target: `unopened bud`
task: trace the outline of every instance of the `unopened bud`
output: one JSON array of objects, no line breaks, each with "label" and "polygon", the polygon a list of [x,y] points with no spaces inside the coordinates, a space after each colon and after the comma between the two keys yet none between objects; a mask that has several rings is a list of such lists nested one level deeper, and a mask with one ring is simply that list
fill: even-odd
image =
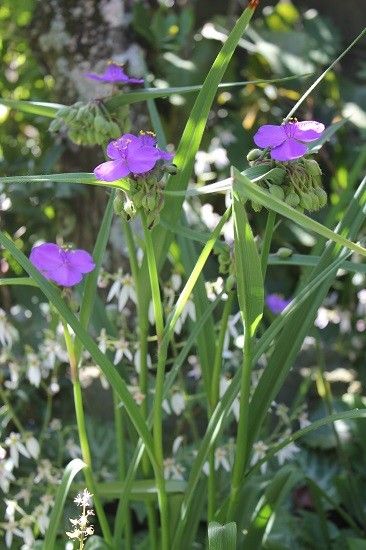
[{"label": "unopened bud", "polygon": [[285,247],[281,247],[277,250],[276,255],[279,257],[283,259],[290,258],[288,257],[292,256],[293,252],[291,249]]},{"label": "unopened bud", "polygon": [[247,157],[246,157],[248,162],[257,160],[263,155],[263,151],[259,149],[253,149],[248,152]]}]

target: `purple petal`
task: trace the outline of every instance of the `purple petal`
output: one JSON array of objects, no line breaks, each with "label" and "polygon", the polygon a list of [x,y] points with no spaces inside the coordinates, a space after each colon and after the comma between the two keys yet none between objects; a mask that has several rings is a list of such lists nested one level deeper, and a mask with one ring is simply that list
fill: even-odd
[{"label": "purple petal", "polygon": [[126,177],[131,171],[128,167],[124,159],[120,161],[109,161],[101,164],[97,166],[94,170],[94,174],[98,180],[111,182]]},{"label": "purple petal", "polygon": [[127,155],[126,159],[128,168],[132,173],[139,174],[145,173],[149,171],[153,168],[160,157],[159,152],[156,148],[148,146],[136,147],[136,144],[130,144],[128,148]]},{"label": "purple petal", "polygon": [[29,258],[32,264],[40,271],[44,274],[51,269],[58,269],[62,264],[64,260],[64,251],[57,245],[53,243],[45,243],[40,245],[33,248]]},{"label": "purple petal", "polygon": [[47,272],[47,277],[53,281],[60,286],[69,287],[73,286],[81,282],[83,276],[81,272],[76,270],[70,265],[68,263],[64,263],[59,269],[51,270]]},{"label": "purple petal", "polygon": [[173,159],[175,155],[174,154],[163,150],[158,148],[157,150],[158,150],[160,157],[160,159],[164,160],[169,161]]},{"label": "purple petal", "polygon": [[122,67],[116,64],[112,63],[108,65],[103,74],[89,73],[85,73],[84,76],[89,79],[103,82],[112,83],[128,83],[137,84],[145,82],[143,79],[130,78],[124,71]]},{"label": "purple petal", "polygon": [[112,141],[107,145],[106,152],[109,158],[113,160],[117,160],[121,159],[122,156],[121,149],[119,146],[119,141],[121,140],[115,140],[113,141]]},{"label": "purple petal", "polygon": [[292,300],[287,300],[277,294],[269,294],[268,296],[267,294],[265,301],[268,308],[272,313],[277,314],[281,313],[289,304]]},{"label": "purple petal", "polygon": [[320,138],[325,129],[324,124],[314,121],[304,121],[300,122],[297,122],[293,125],[294,127],[293,137],[298,140],[305,142],[310,142]]},{"label": "purple petal", "polygon": [[91,272],[95,268],[95,264],[91,255],[87,252],[81,249],[74,250],[70,250],[66,251],[67,261],[69,265],[74,271],[79,272],[83,274]]},{"label": "purple petal", "polygon": [[288,138],[286,141],[277,147],[273,148],[270,152],[272,159],[280,161],[287,161],[299,158],[303,156],[307,151],[307,146],[302,143],[291,138]]},{"label": "purple petal", "polygon": [[283,143],[287,137],[286,135],[284,126],[272,125],[262,125],[258,130],[254,136],[253,139],[255,143],[258,147],[264,148],[269,147],[275,147]]},{"label": "purple petal", "polygon": [[138,137],[139,142],[141,146],[146,146],[155,147],[156,145],[156,139],[154,136],[147,134],[140,134]]}]

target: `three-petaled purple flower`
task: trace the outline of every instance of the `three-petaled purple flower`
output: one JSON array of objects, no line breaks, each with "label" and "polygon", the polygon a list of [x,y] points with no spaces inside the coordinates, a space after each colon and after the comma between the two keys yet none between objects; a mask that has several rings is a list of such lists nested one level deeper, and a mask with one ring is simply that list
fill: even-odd
[{"label": "three-petaled purple flower", "polygon": [[32,264],[48,279],[63,287],[71,287],[76,285],[81,282],[84,274],[91,272],[95,268],[95,264],[91,255],[87,252],[81,249],[73,250],[64,249],[53,243],[45,243],[38,246],[33,247],[29,258]]},{"label": "three-petaled purple flower", "polygon": [[287,300],[283,298],[283,297],[277,294],[269,294],[268,296],[267,294],[265,301],[268,308],[272,313],[276,315],[279,314],[290,304],[291,300]]},{"label": "three-petaled purple flower", "polygon": [[130,174],[134,174],[138,175],[146,173],[153,169],[159,160],[170,161],[174,155],[158,148],[156,143],[156,139],[150,134],[142,134],[138,136],[131,134],[125,134],[118,139],[109,143],[106,150],[108,157],[113,160],[98,165],[94,170],[94,175],[101,180],[111,182],[126,177]]},{"label": "three-petaled purple flower", "polygon": [[265,148],[269,147],[271,149],[270,154],[273,159],[279,161],[290,161],[301,157],[305,155],[308,149],[305,143],[314,141],[320,138],[326,127],[321,123],[314,121],[292,122],[291,121],[281,125],[265,125],[261,126],[253,138],[255,143],[258,147]]},{"label": "three-petaled purple flower", "polygon": [[143,79],[139,79],[132,77],[130,77],[126,74],[121,66],[115,63],[110,63],[102,74],[90,73],[85,73],[84,76],[89,79],[107,83],[137,84],[141,84],[145,81]]}]

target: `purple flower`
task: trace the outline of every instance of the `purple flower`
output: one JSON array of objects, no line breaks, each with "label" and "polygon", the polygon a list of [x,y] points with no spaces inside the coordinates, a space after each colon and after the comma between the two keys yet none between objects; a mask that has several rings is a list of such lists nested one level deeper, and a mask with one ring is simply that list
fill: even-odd
[{"label": "purple flower", "polygon": [[267,294],[265,301],[268,308],[274,315],[279,314],[290,304],[291,300],[287,300],[285,299],[281,296],[277,294],[269,294],[268,296]]},{"label": "purple flower", "polygon": [[324,131],[325,127],[323,124],[315,121],[304,121],[302,122],[290,122],[280,125],[265,125],[261,126],[253,138],[255,143],[258,147],[265,148],[269,147],[271,150],[270,154],[273,159],[280,161],[287,161],[299,158],[306,154],[308,149],[304,142],[310,142],[319,139]]},{"label": "purple flower", "polygon": [[75,250],[66,250],[53,243],[45,243],[38,246],[33,247],[29,258],[32,264],[48,279],[64,287],[70,287],[78,284],[82,279],[84,274],[91,272],[95,268],[95,264],[91,255],[87,252],[81,249]]},{"label": "purple flower", "polygon": [[125,134],[118,139],[109,143],[106,150],[108,157],[113,160],[98,165],[94,170],[94,173],[97,178],[104,181],[114,181],[126,177],[130,174],[143,174],[153,169],[156,163],[160,160],[170,161],[174,155],[160,149],[156,145],[156,140],[152,135],[146,134],[142,134],[138,136],[131,134]]},{"label": "purple flower", "polygon": [[115,63],[110,63],[102,74],[90,73],[85,73],[84,76],[89,79],[107,83],[137,84],[142,84],[145,80],[130,77],[126,74],[121,66]]}]

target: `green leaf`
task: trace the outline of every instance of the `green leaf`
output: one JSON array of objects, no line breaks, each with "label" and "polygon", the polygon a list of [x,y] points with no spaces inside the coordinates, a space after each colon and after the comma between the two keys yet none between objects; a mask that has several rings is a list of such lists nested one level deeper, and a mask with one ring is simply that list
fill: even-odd
[{"label": "green leaf", "polygon": [[57,111],[65,105],[60,104],[43,102],[33,101],[29,101],[15,100],[0,98],[0,103],[12,109],[35,115],[39,115],[51,118],[55,118]]},{"label": "green leaf", "polygon": [[355,538],[347,538],[347,550],[366,550],[366,541],[365,539]]},{"label": "green leaf", "polygon": [[232,522],[222,525],[216,522],[210,522],[208,528],[208,536],[209,550],[236,550],[237,530],[236,522]]},{"label": "green leaf", "polygon": [[289,493],[297,482],[302,478],[301,474],[291,466],[285,466],[278,471],[267,487],[263,496],[259,501],[244,539],[243,547],[252,548],[262,548],[262,544],[268,536],[272,526],[275,515],[277,511],[284,499]]},{"label": "green leaf", "polygon": [[101,537],[94,535],[87,539],[87,540],[84,546],[84,550],[110,550],[110,546],[107,545]]},{"label": "green leaf", "polygon": [[52,183],[75,184],[84,184],[109,188],[123,189],[128,190],[129,186],[126,180],[120,180],[113,182],[105,182],[101,180],[97,180],[93,173],[67,173],[63,174],[52,174],[38,175],[16,176],[0,177],[0,183],[7,184],[21,184],[44,183],[52,184]]},{"label": "green leaf", "polygon": [[[109,111],[113,111],[124,105],[131,104],[138,102],[161,98],[165,98],[175,94],[184,95],[190,93],[198,92],[203,89],[204,84],[197,85],[193,85],[180,87],[154,88],[148,88],[131,92],[124,92],[116,94],[103,102]],[[222,83],[216,86],[217,89],[222,89],[245,86],[249,84],[256,85],[264,85],[302,78],[309,76],[305,74],[299,77],[295,75],[278,79],[263,79],[248,81],[242,81]]]},{"label": "green leaf", "polygon": [[54,548],[59,525],[62,515],[66,499],[72,482],[77,473],[87,465],[79,459],[74,459],[66,466],[62,479],[61,484],[58,488],[55,501],[50,518],[49,526],[46,533],[43,545],[43,550],[49,550]]},{"label": "green leaf", "polygon": [[248,198],[259,203],[266,208],[286,217],[308,230],[312,231],[321,236],[362,255],[366,257],[366,249],[359,245],[350,241],[341,235],[336,233],[302,213],[298,211],[254,184],[234,167],[233,171],[234,175],[234,182],[238,183],[236,189],[238,194],[244,199]]},{"label": "green leaf", "polygon": [[260,259],[243,203],[239,198],[237,191],[237,184],[234,182],[233,192],[234,238],[235,261],[238,299],[245,327],[250,329],[250,336],[254,336],[256,330],[263,314],[264,300],[264,293],[262,272]]},{"label": "green leaf", "polygon": [[32,286],[36,287],[38,286],[31,278],[27,277],[16,277],[12,278],[8,277],[10,278],[0,278],[0,286],[4,286],[9,285],[9,286],[13,285],[14,286],[18,285],[25,286]]},{"label": "green leaf", "polygon": [[[114,205],[115,191],[112,191],[110,196],[108,202],[98,234],[93,253],[93,257],[95,264],[95,269],[86,277],[85,281],[80,313],[80,322],[83,328],[87,330],[92,312],[97,292],[97,286],[99,274],[103,258],[108,241],[114,210]],[[75,343],[75,353],[77,358],[79,358],[82,348],[80,340],[77,339]]]}]

